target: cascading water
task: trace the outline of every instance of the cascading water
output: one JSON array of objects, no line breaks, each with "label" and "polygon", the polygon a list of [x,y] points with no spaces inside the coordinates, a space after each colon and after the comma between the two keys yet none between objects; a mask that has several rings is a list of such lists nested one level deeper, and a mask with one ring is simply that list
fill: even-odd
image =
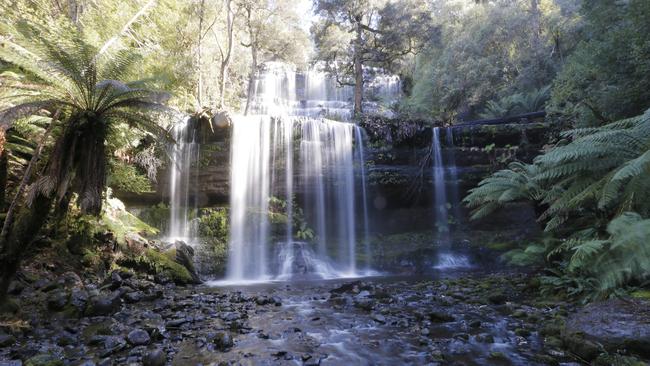
[{"label": "cascading water", "polygon": [[[434,206],[434,215],[435,221],[434,228],[439,243],[438,260],[434,268],[442,270],[465,267],[470,267],[469,259],[465,256],[452,253],[451,242],[450,222],[458,223],[460,219],[458,196],[458,187],[457,185],[458,177],[453,148],[453,132],[451,128],[446,128],[447,156],[447,164],[444,163],[440,137],[440,127],[433,127],[432,146]],[[450,207],[453,211],[453,216],[448,215]],[[449,176],[450,184],[447,184],[447,175]],[[447,189],[451,189],[451,193],[448,195]],[[450,194],[452,202],[447,199]]]},{"label": "cascading water", "polygon": [[[249,116],[234,118],[232,139],[231,182],[231,227],[230,252],[227,277],[229,281],[254,281],[274,279],[288,279],[294,276],[328,278],[358,275],[356,249],[358,238],[356,207],[365,206],[365,192],[361,198],[356,195],[355,160],[363,156],[355,149],[355,135],[361,136],[360,130],[352,124],[321,119],[310,119],[290,117]],[[285,199],[286,227],[279,233],[273,232],[269,220],[269,204],[273,196]],[[307,228],[294,226],[294,205],[296,192],[300,193],[300,208],[308,222],[315,222],[315,237],[310,242],[294,240]],[[366,210],[364,210],[364,229],[368,227]],[[357,138],[358,149],[362,149],[362,140]],[[362,172],[362,182],[366,178]]]},{"label": "cascading water", "polygon": [[[170,192],[170,219],[167,240],[172,242],[177,241],[183,241],[192,245],[194,235],[189,218],[191,209],[196,209],[196,194],[195,190],[197,186],[193,182],[196,171],[193,167],[193,162],[199,161],[199,148],[196,138],[196,130],[189,127],[189,117],[173,126],[171,133],[174,139],[174,143],[171,148],[170,155],[171,159],[169,172],[170,176],[169,186]],[[190,192],[194,193],[190,196]]]},{"label": "cascading water", "polygon": [[434,127],[433,132],[432,149],[433,171],[434,197],[434,210],[435,224],[434,228],[437,232],[439,240],[444,244],[449,242],[449,220],[447,204],[448,204],[445,183],[445,166],[443,160],[438,127]]}]

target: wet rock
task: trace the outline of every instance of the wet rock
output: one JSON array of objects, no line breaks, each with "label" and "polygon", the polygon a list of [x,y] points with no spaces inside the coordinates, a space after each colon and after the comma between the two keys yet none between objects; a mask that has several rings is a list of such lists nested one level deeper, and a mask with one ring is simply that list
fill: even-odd
[{"label": "wet rock", "polygon": [[127,335],[127,339],[129,343],[135,346],[145,345],[149,343],[150,342],[150,338],[149,334],[145,330],[139,329],[134,329]]},{"label": "wet rock", "polygon": [[49,354],[39,354],[30,358],[26,361],[25,366],[64,366],[64,361],[59,358],[53,355]]},{"label": "wet rock", "polygon": [[374,307],[374,302],[372,299],[366,298],[358,298],[353,301],[354,306],[357,308],[367,311],[371,311]]},{"label": "wet rock", "polygon": [[121,304],[120,294],[118,291],[114,291],[114,292],[108,295],[102,295],[91,298],[87,307],[85,314],[89,316],[104,316],[111,315],[120,310]]},{"label": "wet rock", "polygon": [[476,336],[476,340],[479,342],[484,343],[494,343],[494,338],[491,334],[485,333],[481,333]]},{"label": "wet rock", "polygon": [[586,361],[591,361],[595,359],[600,353],[600,349],[599,345],[594,342],[587,340],[583,338],[579,335],[570,335],[564,338],[564,343],[565,347],[573,353],[582,359]]},{"label": "wet rock", "polygon": [[64,308],[68,301],[68,294],[63,290],[58,290],[50,293],[47,298],[47,306],[48,310],[53,311],[60,311]]},{"label": "wet rock", "polygon": [[270,304],[273,302],[271,298],[264,296],[257,296],[255,299],[256,304],[261,306],[265,305]]},{"label": "wet rock", "polygon": [[129,303],[136,303],[142,300],[144,296],[144,294],[140,291],[130,291],[132,292],[127,292],[123,297],[126,302]]},{"label": "wet rock", "polygon": [[72,290],[70,298],[70,304],[79,314],[83,313],[86,307],[88,300],[88,294],[85,290],[76,288]]},{"label": "wet rock", "polygon": [[117,271],[113,271],[108,279],[105,281],[105,285],[109,287],[111,290],[115,290],[121,287],[123,283],[123,280],[121,276]]},{"label": "wet rock", "polygon": [[176,250],[176,262],[180,264],[187,269],[192,279],[193,283],[198,284],[202,282],[200,279],[194,266],[194,259],[193,261],[194,253],[194,249],[185,243],[180,241],[175,242]]},{"label": "wet rock", "polygon": [[64,347],[66,346],[75,344],[77,341],[76,337],[68,332],[63,331],[58,337],[56,341],[57,345]]},{"label": "wet rock", "polygon": [[274,305],[275,306],[280,306],[282,305],[282,301],[280,297],[275,296],[271,298],[272,302]]},{"label": "wet rock", "polygon": [[61,283],[68,288],[79,288],[83,287],[83,282],[79,275],[76,273],[71,271],[67,271],[69,272],[65,272],[59,279],[60,284]]},{"label": "wet rock", "polygon": [[613,352],[620,349],[624,349],[644,357],[650,357],[650,316],[650,307],[646,301],[637,299],[629,299],[625,301],[618,299],[614,299],[588,305],[568,318],[566,324],[566,337],[565,342],[576,343],[574,335],[584,335],[584,340],[602,344],[606,350]]},{"label": "wet rock", "polygon": [[330,293],[335,294],[333,293],[339,294],[355,292],[358,292],[358,286],[360,285],[360,281],[354,281],[356,282],[346,283],[334,289],[330,290]]},{"label": "wet rock", "polygon": [[431,312],[428,314],[428,318],[431,322],[438,323],[442,323],[451,322],[455,320],[455,319],[452,315],[445,313],[441,312],[437,312],[433,311],[435,312]]},{"label": "wet rock", "polygon": [[148,351],[144,356],[142,360],[144,366],[164,366],[167,360],[167,356],[165,352],[160,348],[156,348],[156,349]]},{"label": "wet rock", "polygon": [[8,347],[12,345],[16,342],[16,340],[14,336],[8,334],[0,333],[0,347]]},{"label": "wet rock", "polygon": [[523,337],[528,337],[531,333],[528,329],[522,328],[518,328],[514,330],[515,335]]},{"label": "wet rock", "polygon": [[478,320],[473,320],[469,322],[468,325],[471,328],[480,328],[482,323]]},{"label": "wet rock", "polygon": [[503,304],[507,301],[507,297],[506,296],[503,292],[499,291],[496,292],[488,296],[487,299],[490,303],[497,305]]},{"label": "wet rock", "polygon": [[375,321],[381,324],[385,324],[386,322],[386,318],[384,315],[378,314],[374,314],[371,318]]},{"label": "wet rock", "polygon": [[229,332],[219,332],[215,334],[213,341],[214,344],[216,349],[223,352],[227,352],[229,350],[234,346],[234,342]]},{"label": "wet rock", "polygon": [[104,351],[100,355],[102,358],[110,356],[110,355],[120,351],[126,347],[127,343],[125,339],[121,337],[113,336],[105,336],[104,339]]},{"label": "wet rock", "polygon": [[189,319],[185,318],[179,318],[181,319],[176,319],[166,322],[165,327],[169,329],[176,329],[183,325],[184,324],[189,322]]},{"label": "wet rock", "polygon": [[17,295],[21,294],[25,287],[20,281],[13,280],[10,284],[8,290],[8,294],[13,295]]}]

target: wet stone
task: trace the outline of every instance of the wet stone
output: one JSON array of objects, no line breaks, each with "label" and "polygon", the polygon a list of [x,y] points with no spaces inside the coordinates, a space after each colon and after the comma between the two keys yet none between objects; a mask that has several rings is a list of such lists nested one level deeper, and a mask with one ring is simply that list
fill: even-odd
[{"label": "wet stone", "polygon": [[47,306],[48,310],[55,311],[59,311],[63,309],[67,303],[68,299],[68,296],[66,292],[62,290],[57,290],[59,291],[54,291],[49,294],[47,300]]},{"label": "wet stone", "polygon": [[12,345],[16,342],[16,338],[13,336],[8,334],[0,333],[0,347],[8,347]]},{"label": "wet stone", "polygon": [[167,359],[166,353],[160,348],[155,349],[151,350],[146,353],[142,360],[143,366],[165,366]]},{"label": "wet stone", "polygon": [[219,332],[214,335],[214,337],[213,342],[215,346],[216,349],[220,351],[225,352],[229,350],[234,346],[234,342],[230,333],[226,332]]},{"label": "wet stone", "polygon": [[148,333],[144,330],[140,329],[134,329],[127,335],[127,339],[129,343],[136,346],[149,344],[148,343],[150,342],[150,337]]}]

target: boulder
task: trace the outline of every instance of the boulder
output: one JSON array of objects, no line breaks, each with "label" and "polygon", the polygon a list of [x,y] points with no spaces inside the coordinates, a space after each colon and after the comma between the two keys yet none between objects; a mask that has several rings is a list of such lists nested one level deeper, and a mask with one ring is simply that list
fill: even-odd
[{"label": "boulder", "polygon": [[157,348],[147,352],[144,356],[142,361],[144,366],[163,366],[166,364],[167,358],[166,354],[161,348]]},{"label": "boulder", "polygon": [[127,341],[131,344],[135,346],[145,345],[149,343],[150,341],[150,337],[147,331],[146,331],[142,329],[135,329],[128,333],[127,337]]},{"label": "boulder", "polygon": [[201,281],[194,266],[194,249],[185,243],[180,241],[175,242],[176,252],[176,262],[180,264],[186,268],[192,278],[192,281],[197,284],[201,283]]},{"label": "boulder", "polygon": [[584,338],[584,341],[602,345],[607,351],[612,352],[620,350],[626,350],[644,357],[650,357],[650,302],[639,299],[613,299],[587,305],[575,313],[569,316],[566,323],[566,333],[563,341],[569,345],[580,342],[574,339]]},{"label": "boulder", "polygon": [[120,310],[121,304],[121,300],[120,298],[121,294],[119,291],[115,291],[110,294],[106,295],[101,295],[91,298],[85,312],[85,315],[90,316],[104,316],[111,315]]}]

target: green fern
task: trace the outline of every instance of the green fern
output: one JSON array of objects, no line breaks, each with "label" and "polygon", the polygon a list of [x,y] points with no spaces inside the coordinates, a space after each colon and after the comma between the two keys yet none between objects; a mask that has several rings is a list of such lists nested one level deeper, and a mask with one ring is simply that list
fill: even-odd
[{"label": "green fern", "polygon": [[501,170],[480,182],[478,187],[471,189],[469,194],[463,201],[468,207],[473,209],[471,219],[478,219],[486,216],[510,203],[520,201],[534,201],[539,199],[542,192],[538,184],[533,179],[537,173],[537,167],[519,162],[514,162],[508,165],[508,169]]}]

